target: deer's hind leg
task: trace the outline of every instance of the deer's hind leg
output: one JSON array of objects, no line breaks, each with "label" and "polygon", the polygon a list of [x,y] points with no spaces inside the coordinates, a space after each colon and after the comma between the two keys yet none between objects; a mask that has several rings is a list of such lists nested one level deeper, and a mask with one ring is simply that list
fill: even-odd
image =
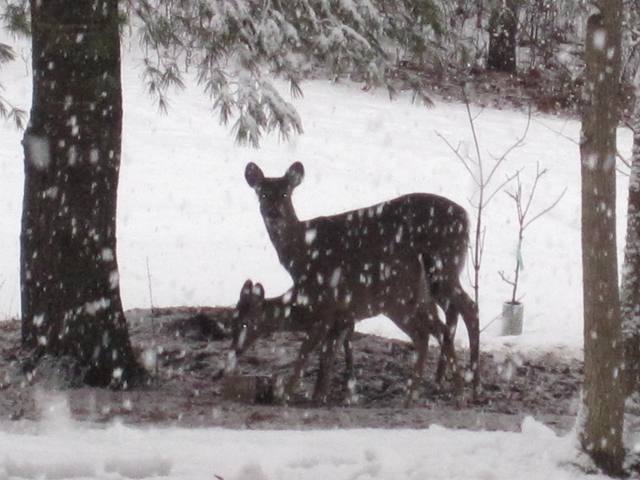
[{"label": "deer's hind leg", "polygon": [[[441,347],[441,351],[438,364],[438,370],[444,370],[447,365],[453,376],[454,388],[454,393],[456,397],[461,398],[464,387],[464,379],[458,364],[454,346],[453,339],[449,325],[443,324],[437,316],[429,316],[429,327],[431,335],[435,337],[439,342]],[[436,371],[436,381],[439,382],[438,375]]]},{"label": "deer's hind leg", "polygon": [[452,292],[451,301],[455,309],[460,312],[468,332],[470,357],[470,368],[472,376],[472,385],[474,398],[477,396],[480,385],[480,369],[479,346],[479,322],[478,309],[476,304],[462,288],[458,281]]},{"label": "deer's hind leg", "polygon": [[439,382],[444,374],[446,362],[446,354],[445,350],[453,348],[453,340],[459,315],[461,315],[468,333],[470,357],[470,368],[472,375],[473,396],[477,395],[480,384],[479,333],[479,318],[477,305],[462,288],[458,279],[454,281],[440,283],[434,294],[438,303],[445,312],[447,328],[443,336],[443,345],[436,376]]},{"label": "deer's hind leg", "polygon": [[447,352],[452,351],[454,347],[454,341],[457,325],[459,312],[447,301],[445,305],[440,304],[440,307],[445,311],[446,327],[444,330],[438,333],[441,337],[441,349],[437,367],[435,379],[437,384],[441,384],[445,376],[447,363],[448,363]]},{"label": "deer's hind leg", "polygon": [[345,362],[345,376],[347,383],[355,378],[354,369],[354,362],[352,345],[352,341],[355,328],[355,322],[351,322],[345,329],[342,334],[343,336],[343,346]]}]

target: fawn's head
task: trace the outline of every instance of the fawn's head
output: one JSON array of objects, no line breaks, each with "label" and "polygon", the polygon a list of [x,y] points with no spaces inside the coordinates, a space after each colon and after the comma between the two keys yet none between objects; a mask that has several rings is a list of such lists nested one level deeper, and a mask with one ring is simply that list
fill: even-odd
[{"label": "fawn's head", "polygon": [[295,162],[290,166],[282,177],[265,177],[261,169],[255,163],[250,163],[246,166],[245,173],[245,178],[248,184],[253,188],[257,195],[259,200],[261,213],[266,223],[275,225],[276,227],[278,223],[291,218],[295,218],[295,213],[291,199],[291,195],[294,189],[301,183],[304,176],[304,168],[301,162]]},{"label": "fawn's head", "polygon": [[232,328],[232,343],[231,348],[238,354],[240,354],[254,343],[260,335],[261,320],[264,307],[265,294],[264,289],[260,283],[253,284],[252,280],[247,280],[244,284],[240,293],[240,297],[234,312],[234,318]]}]

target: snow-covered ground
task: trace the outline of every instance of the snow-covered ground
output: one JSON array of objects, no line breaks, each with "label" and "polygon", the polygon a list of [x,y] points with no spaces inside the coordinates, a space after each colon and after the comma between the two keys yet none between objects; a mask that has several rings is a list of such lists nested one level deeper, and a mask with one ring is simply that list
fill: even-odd
[{"label": "snow-covered ground", "polygon": [[[437,133],[471,153],[471,136],[464,107],[437,102],[433,110],[415,106],[405,97],[390,104],[384,92],[363,92],[356,86],[315,81],[304,84],[304,99],[295,102],[304,122],[305,134],[283,143],[275,136],[266,138],[260,151],[235,146],[229,128],[218,126],[205,96],[194,87],[174,96],[170,115],[161,116],[144,91],[135,53],[126,51],[124,69],[125,103],[124,141],[118,217],[119,260],[124,308],[149,306],[148,262],[154,305],[233,305],[246,277],[263,282],[269,295],[283,292],[290,283],[267,237],[254,194],[244,181],[243,170],[248,161],[256,162],[270,175],[281,175],[292,161],[304,162],[307,176],[293,197],[301,219],[362,207],[409,192],[426,191],[444,195],[467,207],[477,193],[468,175]],[[0,478],[144,478],[156,475],[179,479],[219,478],[242,480],[315,478],[354,479],[483,478],[490,479],[581,477],[564,463],[572,458],[571,438],[561,438],[531,419],[526,421],[520,434],[454,431],[436,427],[421,431],[385,430],[270,432],[130,428],[120,425],[78,425],[66,419],[63,400],[43,399],[44,410],[61,408],[48,423],[0,425]],[[579,356],[582,343],[580,246],[578,121],[535,114],[524,145],[512,153],[495,181],[521,168],[524,181],[533,177],[537,163],[551,170],[540,186],[535,206],[546,207],[566,186],[567,192],[560,204],[526,231],[520,292],[525,306],[525,331],[521,337],[497,337],[493,321],[511,289],[499,279],[498,270],[510,272],[515,263],[515,207],[505,193],[498,194],[486,213],[486,245],[481,278],[481,324],[488,327],[481,338],[483,349],[549,350],[555,347]],[[0,127],[0,294],[0,319],[19,313],[18,250],[22,180],[21,133],[6,125]],[[514,143],[527,123],[526,114],[486,109],[475,119],[486,164]],[[1,71],[8,98],[28,107],[30,82],[27,61],[18,61]],[[389,321],[380,318],[361,323],[361,330],[397,335]],[[626,180],[619,181],[619,244],[622,249]],[[631,133],[620,129],[620,151],[626,156],[631,148]]]},{"label": "snow-covered ground", "polygon": [[576,479],[585,477],[571,464],[576,459],[573,436],[558,437],[552,430],[530,418],[524,420],[521,433],[451,431],[438,426],[423,430],[253,431],[238,431],[218,429],[132,428],[119,424],[104,426],[78,424],[69,419],[64,397],[42,397],[45,420],[35,425],[0,425],[0,479],[103,479],[108,480],[158,478],[185,480],[221,479],[228,480],[316,480],[337,479],[369,480],[378,479],[409,480],[438,479],[448,480],[469,479]]},{"label": "snow-covered ground", "polygon": [[[163,478],[185,480],[221,479],[228,480],[277,480],[376,479],[413,480],[434,479],[453,480],[474,478],[489,479],[575,479],[583,477],[577,470],[567,464],[572,458],[571,444],[567,438],[559,438],[546,427],[528,418],[523,424],[523,434],[456,431],[433,426],[426,430],[276,431],[240,431],[209,429],[134,429],[119,425],[102,428],[88,428],[84,426],[65,431],[13,433],[0,431],[0,447],[6,460],[0,460],[0,478],[56,479],[89,478],[116,480],[125,479]],[[54,445],[49,441],[54,432],[56,440]]]}]

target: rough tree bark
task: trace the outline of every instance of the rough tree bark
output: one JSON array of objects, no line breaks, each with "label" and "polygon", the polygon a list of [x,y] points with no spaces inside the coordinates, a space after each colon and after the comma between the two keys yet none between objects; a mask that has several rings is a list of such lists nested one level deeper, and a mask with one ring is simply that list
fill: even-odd
[{"label": "rough tree bark", "polygon": [[620,82],[621,14],[621,0],[607,0],[600,3],[600,13],[591,16],[587,23],[585,86],[580,150],[582,186],[582,242],[585,372],[582,419],[584,423],[580,427],[580,439],[582,447],[591,457],[597,466],[613,476],[622,474],[624,455],[622,436],[624,399],[622,376],[623,356],[618,285],[616,242],[616,180],[615,176],[616,132],[618,121],[618,94]]},{"label": "rough tree bark", "polygon": [[636,78],[636,101],[633,114],[633,126],[634,132],[627,212],[627,224],[621,292],[621,310],[625,348],[625,393],[629,395],[637,391],[640,384],[640,78]]},{"label": "rough tree bark", "polygon": [[31,0],[33,88],[33,97],[29,125],[23,138],[25,178],[21,238],[22,339],[24,344],[33,348],[36,356],[44,354],[72,356],[76,362],[84,383],[98,386],[125,385],[141,372],[131,348],[120,297],[116,245],[116,201],[121,150],[122,98],[120,71],[120,42],[117,0]]}]

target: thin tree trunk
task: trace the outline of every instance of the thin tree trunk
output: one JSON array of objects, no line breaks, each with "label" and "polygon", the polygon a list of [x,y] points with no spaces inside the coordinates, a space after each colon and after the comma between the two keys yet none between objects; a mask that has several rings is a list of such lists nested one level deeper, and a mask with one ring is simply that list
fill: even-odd
[{"label": "thin tree trunk", "polygon": [[616,245],[616,182],[615,175],[616,131],[618,120],[618,97],[620,69],[620,51],[621,5],[619,0],[602,1],[601,13],[590,17],[587,24],[585,87],[585,101],[582,119],[581,160],[582,192],[582,242],[585,374],[582,417],[584,422],[580,432],[581,446],[607,474],[618,475],[622,473],[624,454],[622,439],[624,397],[622,381],[623,354],[620,319]]},{"label": "thin tree trunk", "polygon": [[33,83],[33,99],[29,125],[24,137],[25,177],[21,240],[22,339],[26,345],[35,349],[35,354],[69,355],[76,358],[83,382],[100,386],[125,384],[140,372],[131,347],[121,302],[116,254],[116,202],[121,150],[122,100],[120,73],[120,44],[117,0],[31,0]]},{"label": "thin tree trunk", "polygon": [[487,63],[487,69],[510,73],[515,73],[517,69],[516,56],[516,43],[518,6],[514,0],[507,0],[493,10],[489,22],[489,41]]}]

